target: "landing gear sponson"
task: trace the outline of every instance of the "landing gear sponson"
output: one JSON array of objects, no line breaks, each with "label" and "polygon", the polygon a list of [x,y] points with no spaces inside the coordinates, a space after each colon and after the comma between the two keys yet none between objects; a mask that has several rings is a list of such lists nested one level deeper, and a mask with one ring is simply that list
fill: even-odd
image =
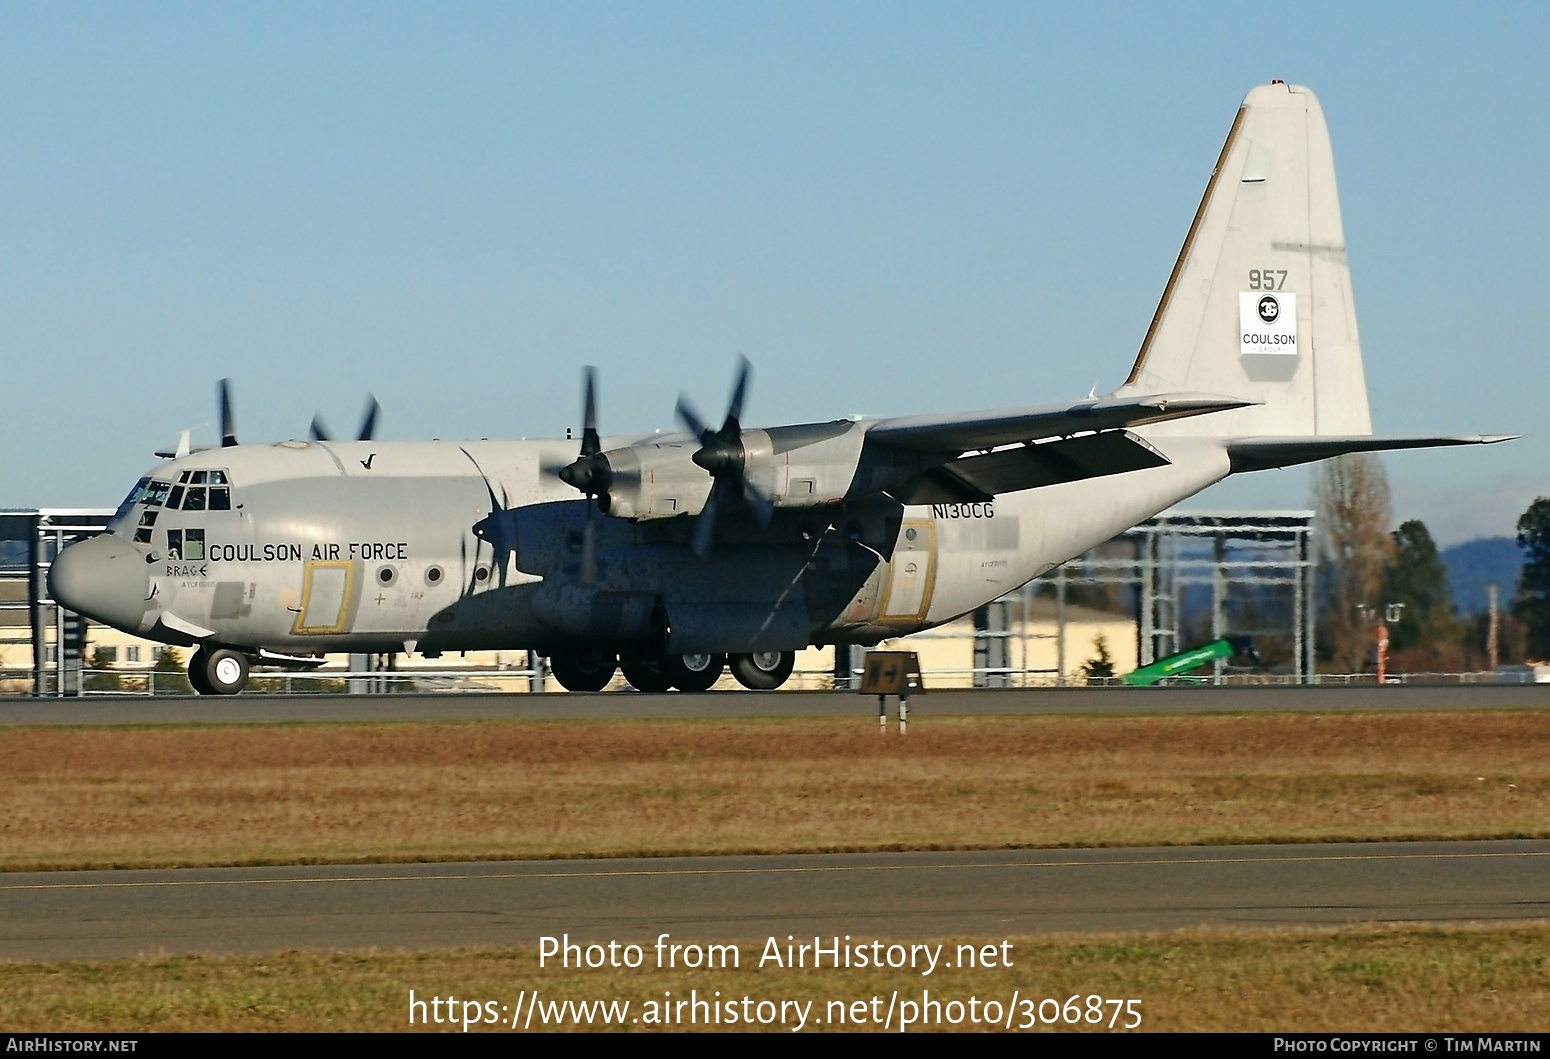
[{"label": "landing gear sponson", "polygon": [[626,652],[618,655],[604,647],[582,647],[556,652],[548,658],[552,674],[563,687],[572,692],[600,692],[620,669],[631,686],[642,692],[707,691],[728,667],[739,683],[751,690],[775,690],[788,679],[794,667],[795,653],[791,651],[725,655],[721,654],[657,654]]}]

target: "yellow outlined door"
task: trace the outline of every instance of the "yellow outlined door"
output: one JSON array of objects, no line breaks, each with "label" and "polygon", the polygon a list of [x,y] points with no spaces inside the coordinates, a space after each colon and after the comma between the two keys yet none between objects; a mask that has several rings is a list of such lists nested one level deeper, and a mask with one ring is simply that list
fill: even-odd
[{"label": "yellow outlined door", "polygon": [[349,561],[308,561],[305,568],[300,611],[292,631],[294,635],[317,635],[336,634],[344,632],[349,622],[356,564]]},{"label": "yellow outlined door", "polygon": [[881,618],[885,621],[919,621],[924,619],[929,608],[934,586],[935,564],[935,547],[934,524],[929,520],[909,520],[904,522],[890,563]]}]

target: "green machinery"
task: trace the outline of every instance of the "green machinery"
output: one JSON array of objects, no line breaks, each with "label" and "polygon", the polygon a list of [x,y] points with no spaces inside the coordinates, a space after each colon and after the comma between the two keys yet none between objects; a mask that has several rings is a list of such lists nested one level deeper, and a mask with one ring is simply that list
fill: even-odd
[{"label": "green machinery", "polygon": [[1225,637],[1158,660],[1123,676],[1122,684],[1133,686],[1150,686],[1172,679],[1193,683],[1203,683],[1203,679],[1180,676],[1197,667],[1220,660],[1227,660],[1239,654],[1245,654],[1258,666],[1263,667],[1263,663],[1255,651],[1251,639],[1247,637]]}]

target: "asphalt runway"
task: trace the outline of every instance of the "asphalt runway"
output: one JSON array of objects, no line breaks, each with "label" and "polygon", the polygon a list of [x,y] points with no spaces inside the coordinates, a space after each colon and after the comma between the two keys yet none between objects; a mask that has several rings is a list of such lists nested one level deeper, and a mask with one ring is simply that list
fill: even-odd
[{"label": "asphalt runway", "polygon": [[[737,692],[695,694],[616,692],[604,694],[462,694],[190,697],[90,697],[78,699],[0,698],[0,726],[53,724],[280,723],[319,721],[446,721],[503,719],[738,718],[771,717],[876,717],[876,698],[847,692]],[[1220,713],[1397,709],[1550,709],[1550,684],[1416,684],[1383,686],[1314,686],[990,689],[936,691],[911,698],[911,718],[926,724],[932,716],[1004,715]]]},{"label": "asphalt runway", "polygon": [[259,954],[286,950],[433,949],[457,946],[536,945],[539,936],[569,934],[573,940],[651,944],[664,931],[677,940],[759,942],[771,935],[911,939],[951,936],[983,938],[1065,931],[1165,930],[1198,925],[1298,925],[1404,921],[1441,922],[1515,921],[1550,918],[1550,841],[1499,841],[991,851],[573,861],[546,861],[32,873],[0,875],[0,960],[100,959],[164,953]]}]

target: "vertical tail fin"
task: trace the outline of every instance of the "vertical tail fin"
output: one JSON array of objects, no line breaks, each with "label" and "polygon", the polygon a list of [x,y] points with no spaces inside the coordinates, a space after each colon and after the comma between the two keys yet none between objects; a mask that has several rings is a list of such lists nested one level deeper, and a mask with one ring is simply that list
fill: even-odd
[{"label": "vertical tail fin", "polygon": [[1277,82],[1251,90],[1239,110],[1122,395],[1180,391],[1229,395],[1259,402],[1257,406],[1147,428],[1149,433],[1257,436],[1370,435],[1371,423],[1330,143],[1320,104],[1310,90]]}]

